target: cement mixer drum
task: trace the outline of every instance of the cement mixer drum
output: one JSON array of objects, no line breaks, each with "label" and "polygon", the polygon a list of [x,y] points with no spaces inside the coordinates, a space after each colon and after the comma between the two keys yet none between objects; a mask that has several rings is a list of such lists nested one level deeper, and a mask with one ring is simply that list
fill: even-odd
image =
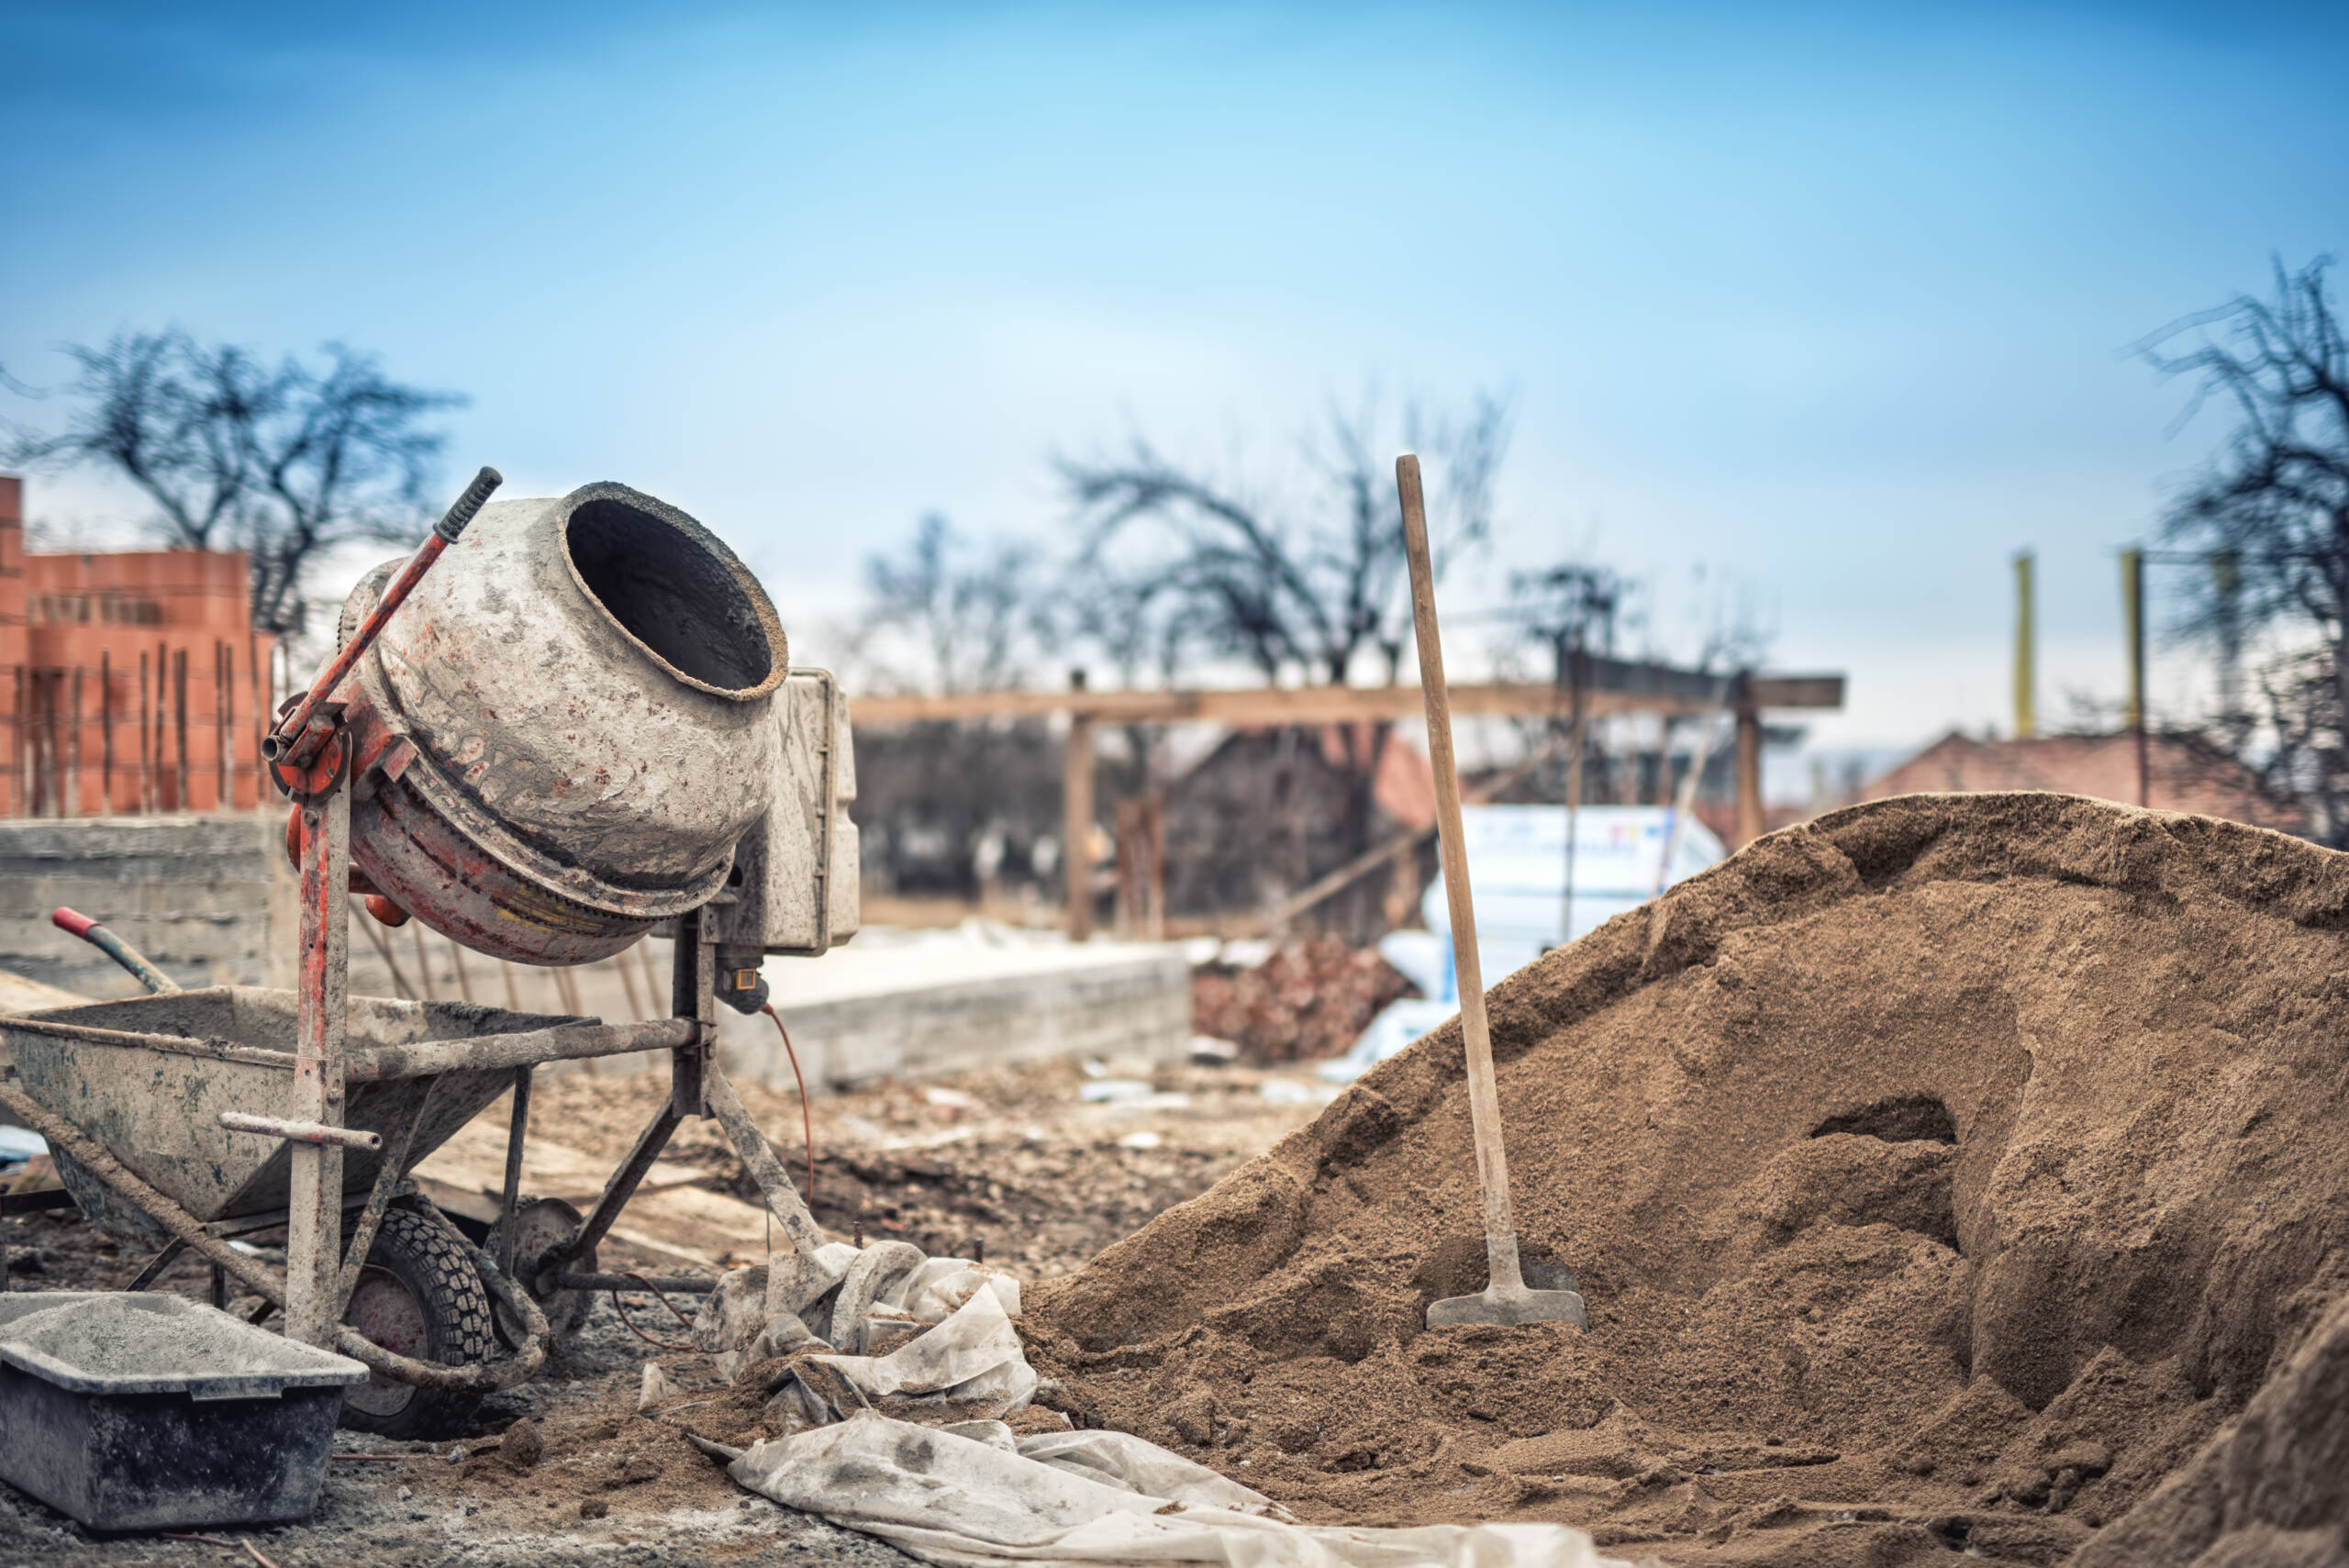
[{"label": "cement mixer drum", "polygon": [[[770,697],[788,672],[785,635],[773,606],[752,574],[718,539],[676,507],[617,484],[595,484],[562,496],[491,504],[399,611],[343,689],[362,758],[375,759],[352,790],[352,862],[384,895],[451,939],[491,956],[545,965],[584,963],[622,950],[657,921],[700,906],[725,885],[736,840],[767,808],[777,761]],[[383,591],[389,566],[362,582],[344,611],[346,631]]]}]

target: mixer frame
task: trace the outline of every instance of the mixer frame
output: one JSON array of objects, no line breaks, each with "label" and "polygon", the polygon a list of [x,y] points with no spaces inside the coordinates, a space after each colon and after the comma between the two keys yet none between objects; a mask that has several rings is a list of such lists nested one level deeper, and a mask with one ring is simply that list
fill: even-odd
[{"label": "mixer frame", "polygon": [[[299,1118],[330,1135],[294,1142],[284,1311],[288,1336],[324,1345],[341,1339],[342,1278],[356,1271],[341,1255],[341,1148],[329,1132],[342,1127],[344,1087],[353,1070],[346,1051],[351,793],[396,770],[404,760],[405,738],[382,736],[372,757],[352,758],[359,739],[345,726],[336,692],[414,587],[499,483],[494,470],[484,470],[305,694],[293,701],[265,751],[281,788],[298,806],[302,826],[297,1043],[294,1062]],[[717,946],[699,908],[677,917],[671,980],[671,1018],[650,1025],[591,1025],[393,1048],[402,1059],[387,1062],[380,1047],[363,1071],[386,1077],[510,1065],[516,1078],[496,1230],[503,1256],[476,1260],[494,1292],[511,1269],[533,1069],[541,1062],[625,1053],[664,1043],[671,1052],[671,1094],[617,1167],[569,1243],[534,1261],[523,1288],[536,1305],[568,1288],[685,1119],[715,1116],[796,1252],[810,1262],[825,1240],[810,1211],[715,1062]],[[400,1173],[395,1160],[384,1162],[350,1254],[361,1258]]]}]

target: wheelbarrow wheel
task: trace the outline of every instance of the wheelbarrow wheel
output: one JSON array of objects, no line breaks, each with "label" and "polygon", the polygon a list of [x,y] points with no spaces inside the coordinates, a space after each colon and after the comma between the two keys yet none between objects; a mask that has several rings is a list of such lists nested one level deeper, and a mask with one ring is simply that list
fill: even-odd
[{"label": "wheelbarrow wheel", "polygon": [[[401,1355],[445,1365],[485,1362],[493,1351],[492,1304],[473,1262],[463,1236],[435,1208],[399,1207],[387,1210],[350,1301],[344,1321],[370,1340]],[[401,1440],[440,1436],[476,1405],[482,1395],[424,1389],[393,1380],[380,1372],[345,1394],[341,1425]]]}]

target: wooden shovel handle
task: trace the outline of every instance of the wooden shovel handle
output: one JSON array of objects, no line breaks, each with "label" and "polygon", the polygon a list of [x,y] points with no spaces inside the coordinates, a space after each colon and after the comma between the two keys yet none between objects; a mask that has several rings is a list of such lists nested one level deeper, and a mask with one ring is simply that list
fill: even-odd
[{"label": "wooden shovel handle", "polygon": [[1475,1145],[1491,1271],[1488,1288],[1509,1295],[1524,1291],[1520,1268],[1463,831],[1461,801],[1437,619],[1421,480],[1417,456],[1407,453],[1397,460],[1397,473],[1411,589],[1414,626],[1427,720],[1429,752],[1435,786],[1441,859],[1450,912]]}]

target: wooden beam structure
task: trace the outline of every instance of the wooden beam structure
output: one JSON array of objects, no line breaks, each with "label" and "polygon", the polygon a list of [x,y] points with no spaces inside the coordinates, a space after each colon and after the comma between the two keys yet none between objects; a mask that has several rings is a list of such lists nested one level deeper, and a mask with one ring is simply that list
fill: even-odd
[{"label": "wooden beam structure", "polygon": [[[1094,816],[1094,734],[1098,724],[1205,723],[1241,727],[1408,721],[1424,716],[1421,694],[1414,685],[1095,691],[1076,673],[1068,690],[865,695],[853,700],[853,720],[862,728],[925,723],[1068,717],[1063,799],[1065,925],[1072,940],[1085,941],[1094,928],[1089,858],[1084,847]],[[1684,718],[1727,713],[1736,718],[1738,804],[1733,849],[1759,835],[1764,822],[1760,793],[1761,712],[1771,709],[1835,709],[1843,705],[1845,678],[1842,673],[1723,675],[1585,655],[1579,711],[1568,688],[1551,683],[1497,683],[1450,686],[1450,708],[1460,716],[1551,718],[1584,730],[1590,719],[1632,712]],[[1300,896],[1311,903],[1408,847],[1399,839],[1322,879]]]},{"label": "wooden beam structure", "polygon": [[[1207,723],[1253,726],[1406,720],[1420,717],[1419,695],[1414,686],[1291,686],[1248,689],[1010,691],[918,695],[869,695],[853,699],[853,718],[860,728],[944,721],[1035,717],[1063,714],[1106,723]],[[1670,717],[1698,717],[1737,706],[1730,680],[1701,677],[1705,689],[1592,687],[1584,694],[1587,717],[1627,713],[1659,713]],[[1549,683],[1459,684],[1451,688],[1454,714],[1477,717],[1570,717],[1570,694]],[[1838,708],[1843,701],[1844,678],[1842,674],[1755,675],[1750,681],[1750,705],[1756,710]]]}]

